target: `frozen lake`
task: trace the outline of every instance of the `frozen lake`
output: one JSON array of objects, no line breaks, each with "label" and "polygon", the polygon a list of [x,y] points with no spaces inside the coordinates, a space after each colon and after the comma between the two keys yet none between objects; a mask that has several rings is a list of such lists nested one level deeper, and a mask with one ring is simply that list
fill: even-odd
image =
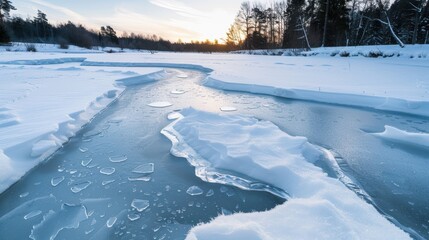
[{"label": "frozen lake", "polygon": [[173,77],[155,83],[129,87],[119,99],[99,115],[47,162],[37,167],[0,196],[0,240],[13,236],[19,239],[48,239],[54,235],[59,239],[95,238],[144,239],[182,239],[190,228],[201,222],[206,222],[222,213],[265,211],[285,201],[269,193],[244,191],[237,188],[204,182],[195,176],[194,170],[185,159],[177,158],[170,154],[171,143],[159,131],[175,118],[174,111],[189,107],[206,111],[248,115],[272,122],[291,135],[304,136],[313,144],[325,147],[335,153],[336,159],[344,172],[357,183],[348,187],[358,192],[363,188],[381,212],[391,217],[410,232],[415,231],[424,238],[429,238],[429,177],[427,173],[429,150],[376,138],[369,133],[382,132],[387,125],[410,131],[429,132],[429,120],[417,117],[364,109],[297,101],[252,94],[221,91],[200,86],[205,75],[199,72],[183,70],[166,70],[173,73]]}]

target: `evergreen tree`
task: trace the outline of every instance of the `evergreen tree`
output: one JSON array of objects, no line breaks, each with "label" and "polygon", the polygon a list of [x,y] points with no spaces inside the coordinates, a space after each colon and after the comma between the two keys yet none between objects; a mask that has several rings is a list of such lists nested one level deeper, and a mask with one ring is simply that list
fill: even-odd
[{"label": "evergreen tree", "polygon": [[312,45],[317,46],[332,46],[347,45],[347,33],[349,25],[349,10],[347,6],[348,0],[316,0],[316,5],[313,18],[311,16],[310,29],[310,37],[312,41]]},{"label": "evergreen tree", "polygon": [[8,17],[11,10],[16,10],[16,9],[12,4],[10,0],[0,0],[0,43],[6,43],[10,42],[10,38],[5,26],[4,21],[5,18]]},{"label": "evergreen tree", "polygon": [[302,35],[298,29],[301,24],[299,20],[304,14],[304,10],[305,0],[291,0],[287,8],[286,13],[286,24],[283,39],[283,48],[302,48],[305,46],[302,39]]}]

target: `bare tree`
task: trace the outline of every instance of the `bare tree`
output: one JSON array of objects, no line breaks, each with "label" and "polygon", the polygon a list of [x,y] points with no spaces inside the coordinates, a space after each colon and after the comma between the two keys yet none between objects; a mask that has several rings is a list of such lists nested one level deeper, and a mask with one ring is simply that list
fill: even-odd
[{"label": "bare tree", "polygon": [[364,16],[367,19],[371,21],[377,21],[387,26],[388,26],[389,29],[393,37],[394,37],[398,44],[401,48],[405,47],[404,43],[402,42],[393,29],[393,28],[388,15],[387,12],[388,11],[384,11],[386,18],[387,21],[384,21],[380,19],[376,18],[374,19]]}]

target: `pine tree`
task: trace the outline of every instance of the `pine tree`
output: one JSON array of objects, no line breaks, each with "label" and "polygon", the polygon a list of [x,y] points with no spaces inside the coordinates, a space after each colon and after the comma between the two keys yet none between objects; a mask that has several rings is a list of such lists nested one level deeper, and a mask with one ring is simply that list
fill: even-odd
[{"label": "pine tree", "polygon": [[7,32],[6,27],[4,23],[4,18],[8,17],[11,10],[16,10],[16,9],[12,4],[10,0],[0,0],[0,43],[6,43],[10,42],[10,38],[8,33]]},{"label": "pine tree", "polygon": [[304,10],[305,0],[292,0],[289,4],[286,13],[286,25],[283,38],[283,48],[302,48],[305,46],[303,40],[301,39],[302,35],[298,30],[300,23],[299,19],[303,16]]},{"label": "pine tree", "polygon": [[314,11],[314,15],[311,19],[310,26],[310,34],[312,41],[312,45],[319,46],[333,46],[346,45],[347,41],[347,35],[349,24],[349,10],[347,6],[349,0],[316,0],[316,6]]}]

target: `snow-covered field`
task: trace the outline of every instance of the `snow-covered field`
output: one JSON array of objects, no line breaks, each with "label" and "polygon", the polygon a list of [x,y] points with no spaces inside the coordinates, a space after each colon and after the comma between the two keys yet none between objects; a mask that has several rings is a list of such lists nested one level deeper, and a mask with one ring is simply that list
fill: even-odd
[{"label": "snow-covered field", "polygon": [[[215,88],[264,94],[288,98],[377,109],[412,114],[429,117],[429,58],[392,57],[388,58],[348,58],[332,57],[322,53],[312,57],[260,56],[231,54],[147,53],[130,52],[110,54],[73,48],[67,53],[40,48],[36,53],[10,51],[1,46],[0,57],[0,193],[5,190],[62,145],[82,127],[120,95],[127,85],[160,80],[168,74],[163,68],[184,68],[202,71],[208,74],[203,84]],[[288,202],[267,213],[243,214],[221,217],[206,225],[200,226],[191,231],[189,238],[200,237],[217,239],[212,234],[221,231],[223,236],[233,239],[240,237],[279,238],[285,236],[301,238],[318,237],[322,238],[363,239],[369,238],[404,239],[407,235],[384,218],[373,208],[340,183],[329,178],[311,163],[323,154],[303,138],[289,136],[270,123],[262,123],[250,118],[225,117],[190,111],[183,119],[217,121],[207,123],[195,132],[177,131],[175,135],[211,164],[253,176],[284,190],[292,196]],[[386,126],[386,131],[375,136],[412,144],[419,143],[427,148],[427,133],[409,133]],[[227,142],[219,141],[219,133],[229,134],[231,141],[238,135],[254,141],[265,141],[273,146],[278,146],[275,151],[257,151],[256,142],[239,141]],[[290,214],[289,228],[275,227],[267,219]],[[292,162],[278,163],[279,158],[285,154],[291,154]],[[291,224],[295,218],[308,219],[306,224]],[[286,179],[299,183],[304,189],[291,185]],[[231,159],[240,158],[241,165],[231,164]],[[415,48],[409,47],[410,54],[415,55]],[[211,132],[218,126],[224,126],[219,131]],[[179,121],[170,128],[181,126]],[[247,172],[250,165],[255,172]],[[418,46],[426,51],[429,46]],[[212,160],[210,156],[223,156]],[[321,220],[325,224],[315,227]],[[406,53],[408,46],[400,51]],[[190,121],[190,126],[199,126]],[[289,148],[281,150],[283,144]],[[262,161],[268,156],[269,162]],[[205,126],[214,126],[205,130]],[[363,48],[357,51],[367,51]],[[207,150],[208,145],[212,151]]]}]

